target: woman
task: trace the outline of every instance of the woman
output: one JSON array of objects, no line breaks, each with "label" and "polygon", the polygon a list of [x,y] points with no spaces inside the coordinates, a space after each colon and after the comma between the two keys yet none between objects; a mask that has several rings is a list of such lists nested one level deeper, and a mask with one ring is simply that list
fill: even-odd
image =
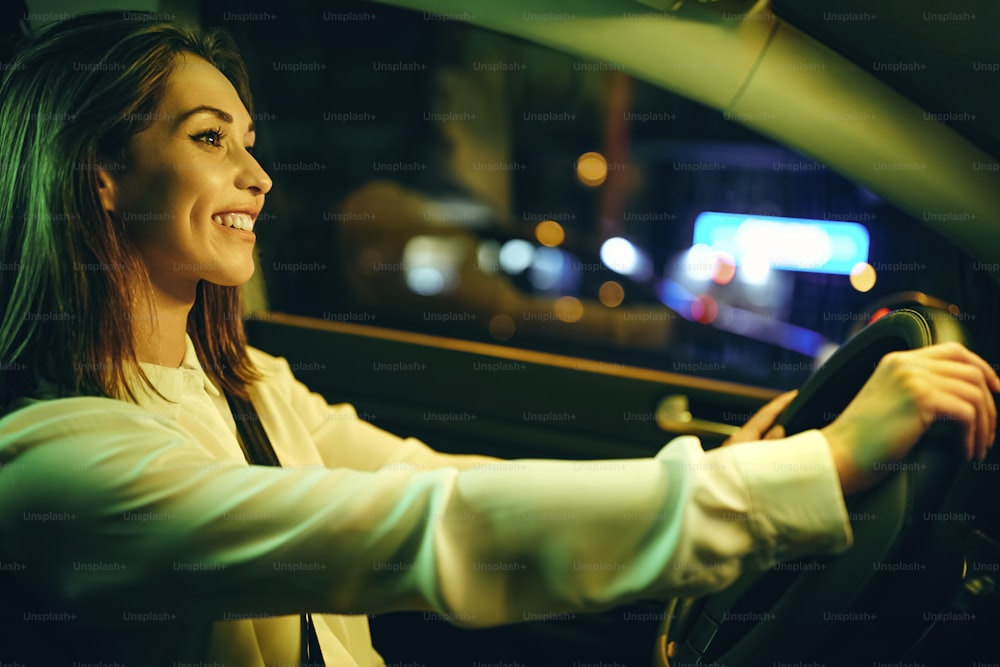
[{"label": "woman", "polygon": [[[440,455],[415,440],[401,440],[359,420],[350,406],[331,406],[295,380],[285,362],[246,346],[240,322],[238,288],[254,272],[252,229],[272,182],[253,157],[252,107],[241,59],[220,35],[199,36],[169,24],[147,24],[100,13],[57,24],[27,46],[7,72],[0,90],[0,263],[14,269],[0,274],[0,357],[5,369],[0,386],[0,550],[3,623],[10,629],[2,657],[28,664],[295,664],[380,665],[363,614],[403,609],[435,611],[461,625],[484,626],[520,621],[529,615],[604,608],[640,598],[703,594],[733,583],[745,566],[762,567],[805,552],[845,550],[852,538],[842,494],[875,484],[882,464],[900,459],[936,417],[963,423],[968,457],[983,457],[994,438],[995,410],[989,392],[1000,390],[1000,380],[985,361],[951,344],[888,356],[842,416],[821,431],[704,453],[694,437],[678,438],[653,458],[601,466]],[[787,396],[751,419],[736,440],[760,439]]]}]

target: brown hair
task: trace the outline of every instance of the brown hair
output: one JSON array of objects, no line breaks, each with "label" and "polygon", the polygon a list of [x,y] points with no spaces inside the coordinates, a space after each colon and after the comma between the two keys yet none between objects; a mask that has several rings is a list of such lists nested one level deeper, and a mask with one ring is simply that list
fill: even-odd
[{"label": "brown hair", "polygon": [[[149,125],[179,54],[189,53],[209,61],[232,82],[245,106],[253,113],[246,68],[228,35],[219,31],[200,33],[172,23],[134,21],[118,11],[82,15],[50,26],[26,44],[10,64],[0,85],[0,411],[17,398],[93,395],[136,401],[130,377],[149,381],[138,365],[131,315],[135,302],[151,299],[150,275],[126,232],[126,222],[104,210],[97,195],[99,169],[122,171],[130,139]],[[186,326],[205,370],[228,392],[246,398],[246,385],[259,377],[247,355],[239,288],[201,282]]]}]

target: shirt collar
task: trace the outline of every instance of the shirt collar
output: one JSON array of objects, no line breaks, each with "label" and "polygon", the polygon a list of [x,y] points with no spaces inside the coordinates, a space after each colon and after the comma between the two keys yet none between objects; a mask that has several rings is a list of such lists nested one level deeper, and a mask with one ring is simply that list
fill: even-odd
[{"label": "shirt collar", "polygon": [[193,342],[189,334],[185,334],[185,351],[184,356],[179,367],[180,369],[202,370]]},{"label": "shirt collar", "polygon": [[167,398],[176,401],[180,400],[181,395],[186,385],[186,377],[197,377],[207,393],[215,398],[223,395],[205,372],[199,360],[191,337],[185,333],[185,351],[184,356],[179,367],[168,367],[150,363],[140,362],[141,367],[157,390]]},{"label": "shirt collar", "polygon": [[185,333],[185,354],[180,366],[181,369],[197,372],[203,382],[205,390],[212,396],[221,396],[222,394],[204,370],[199,360],[191,337]]}]

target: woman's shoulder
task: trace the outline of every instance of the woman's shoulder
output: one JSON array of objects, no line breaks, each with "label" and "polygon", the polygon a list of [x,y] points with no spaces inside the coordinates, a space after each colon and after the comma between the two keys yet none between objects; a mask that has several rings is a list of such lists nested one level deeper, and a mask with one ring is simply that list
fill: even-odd
[{"label": "woman's shoulder", "polygon": [[263,377],[264,380],[275,380],[281,377],[292,379],[293,375],[291,368],[287,360],[283,357],[273,355],[258,348],[248,345],[246,348],[247,356],[254,366]]}]

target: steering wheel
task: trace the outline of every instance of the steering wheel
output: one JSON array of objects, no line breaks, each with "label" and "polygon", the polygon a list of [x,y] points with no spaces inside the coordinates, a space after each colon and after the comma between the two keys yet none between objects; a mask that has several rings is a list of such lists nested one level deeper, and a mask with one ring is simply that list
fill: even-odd
[{"label": "steering wheel", "polygon": [[[929,623],[961,585],[965,565],[963,542],[971,531],[970,515],[965,510],[974,485],[969,466],[963,465],[961,435],[955,424],[936,423],[886,480],[869,490],[845,498],[854,534],[854,545],[842,555],[786,561],[763,573],[749,572],[728,589],[704,598],[676,600],[668,606],[655,651],[654,664],[662,667],[703,666],[752,667],[813,659],[829,667],[869,664],[875,659],[897,659],[919,642]],[[929,308],[906,308],[890,313],[858,332],[804,383],[797,396],[777,420],[789,435],[828,424],[849,404],[886,353],[951,341],[970,344],[963,328],[948,312]]]}]

